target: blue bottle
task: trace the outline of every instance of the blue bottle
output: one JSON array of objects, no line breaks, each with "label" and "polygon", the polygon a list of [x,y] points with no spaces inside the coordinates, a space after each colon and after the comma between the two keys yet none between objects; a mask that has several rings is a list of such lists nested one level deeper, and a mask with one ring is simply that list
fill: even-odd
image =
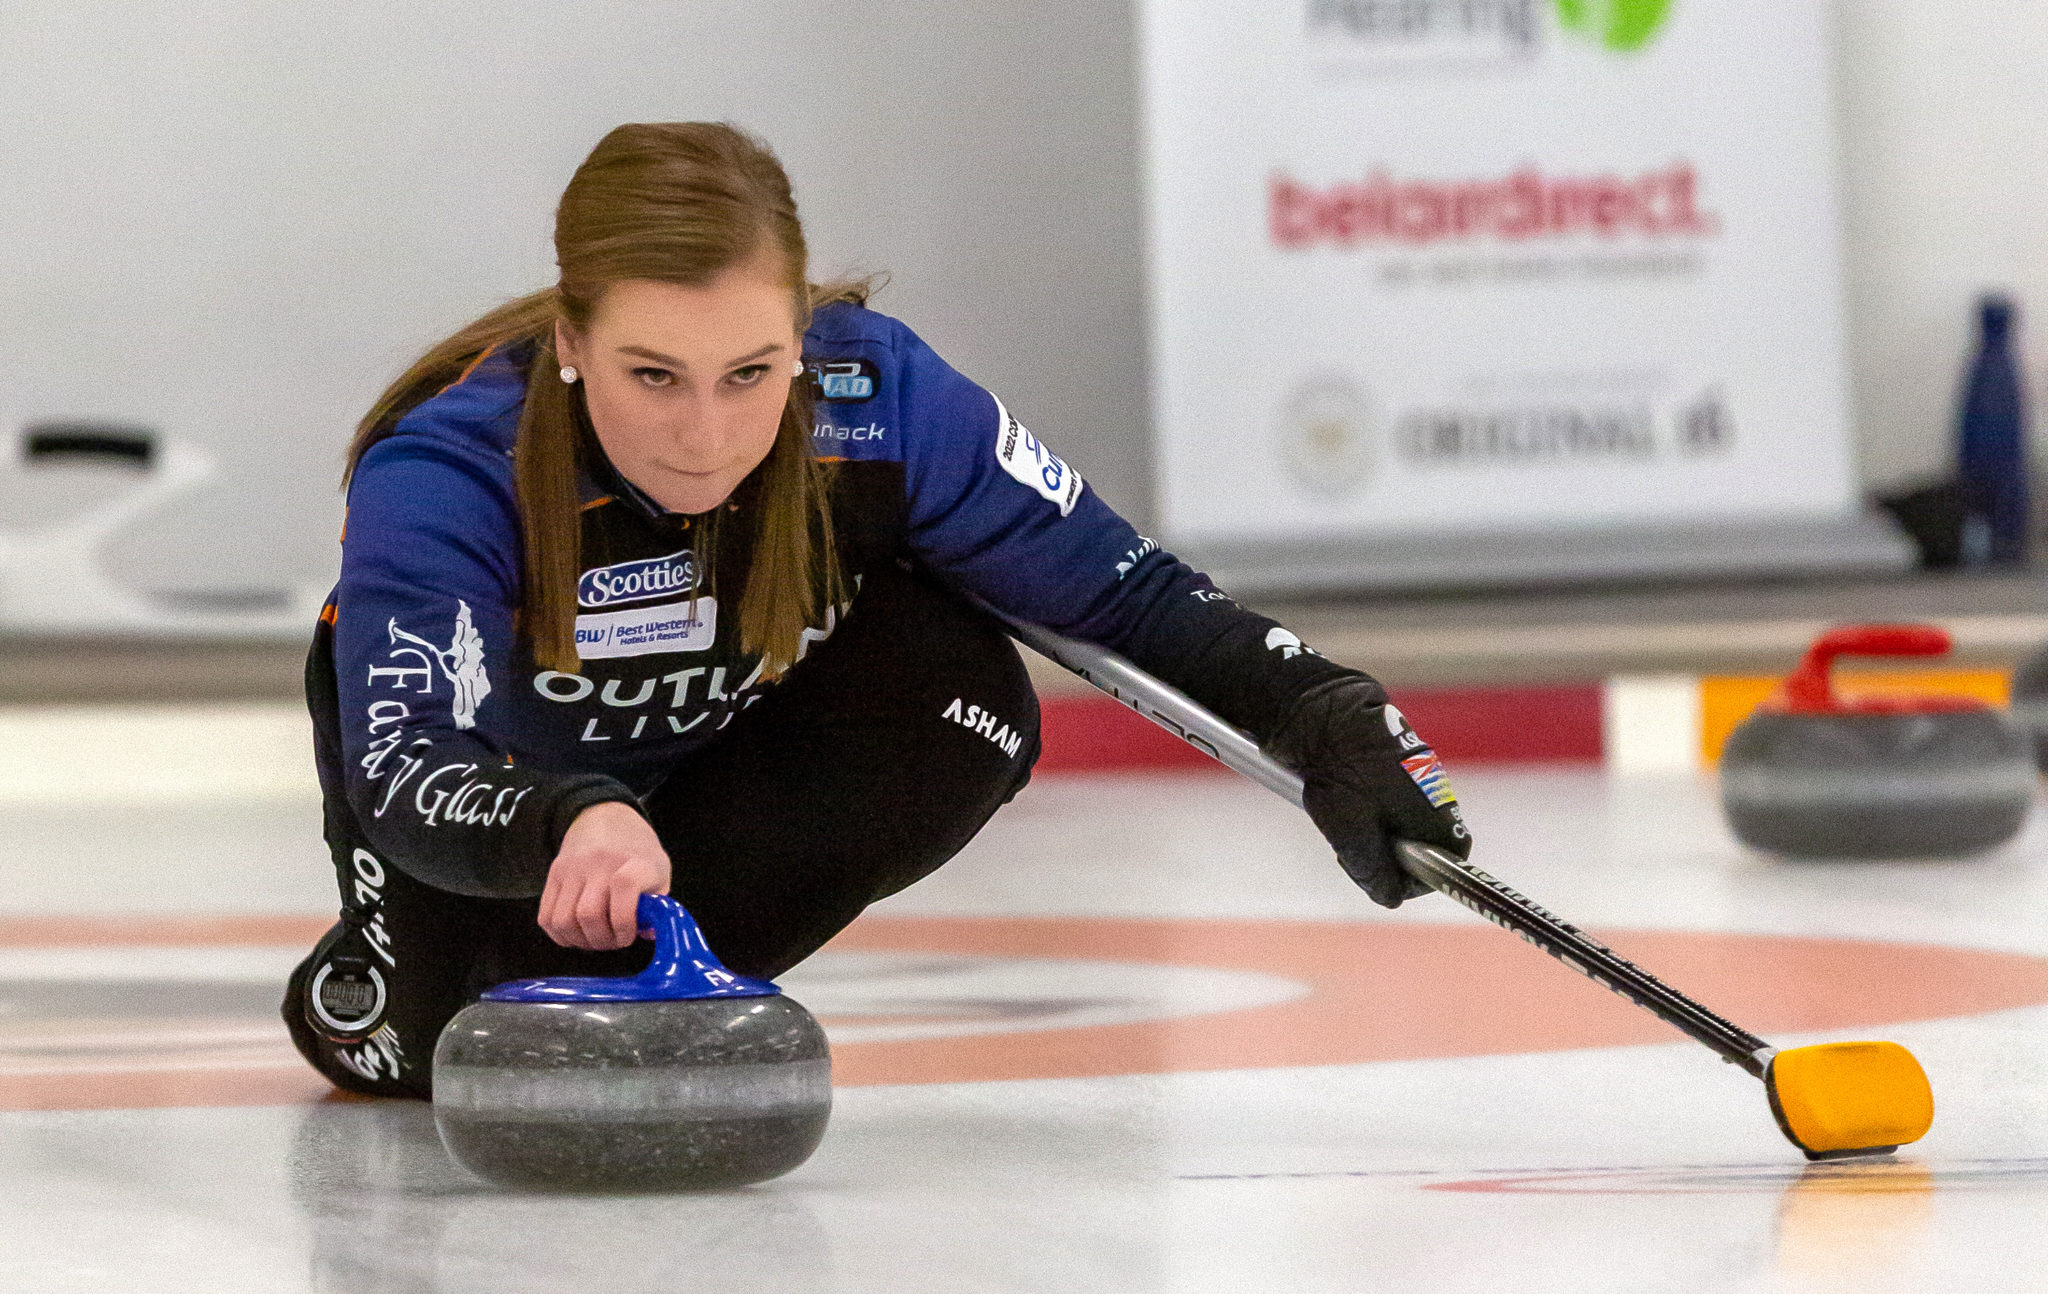
[{"label": "blue bottle", "polygon": [[1979,302],[1980,340],[1964,389],[1958,427],[1960,476],[1972,495],[1971,514],[1965,528],[1963,562],[1968,565],[2024,564],[2028,555],[2028,482],[2025,399],[2011,336],[2014,307],[2009,297],[1986,294]]}]

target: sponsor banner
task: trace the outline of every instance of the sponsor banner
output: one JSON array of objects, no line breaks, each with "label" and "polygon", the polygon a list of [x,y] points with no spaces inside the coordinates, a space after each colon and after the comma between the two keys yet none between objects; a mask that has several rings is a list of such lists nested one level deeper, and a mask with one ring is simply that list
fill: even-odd
[{"label": "sponsor banner", "polygon": [[712,646],[716,633],[717,602],[713,597],[707,596],[660,605],[577,616],[575,630],[578,656],[586,660],[705,650]]},{"label": "sponsor banner", "polygon": [[1167,543],[1447,537],[1463,532],[1849,518],[1857,506],[1847,425],[1824,5],[1813,0],[1141,0],[1159,500]]}]

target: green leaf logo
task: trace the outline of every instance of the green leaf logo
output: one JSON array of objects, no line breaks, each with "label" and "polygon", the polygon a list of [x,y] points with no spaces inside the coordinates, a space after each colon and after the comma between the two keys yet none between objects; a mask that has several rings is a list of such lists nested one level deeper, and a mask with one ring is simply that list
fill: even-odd
[{"label": "green leaf logo", "polygon": [[1639,50],[1649,43],[1663,24],[1671,8],[1671,0],[1555,0],[1560,25],[1566,30],[1598,41],[1612,52],[1627,53]]}]

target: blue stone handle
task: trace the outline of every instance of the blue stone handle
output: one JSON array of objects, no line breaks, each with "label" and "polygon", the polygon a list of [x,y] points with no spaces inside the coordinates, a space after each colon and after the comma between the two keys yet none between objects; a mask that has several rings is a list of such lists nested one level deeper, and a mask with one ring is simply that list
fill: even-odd
[{"label": "blue stone handle", "polygon": [[771,982],[738,975],[726,969],[710,950],[694,918],[672,896],[648,894],[640,896],[636,921],[644,934],[651,934],[655,947],[651,962],[640,974],[624,978],[558,977],[520,980],[502,984],[482,994],[482,1000],[501,1002],[589,1002],[668,1001],[776,995],[780,992]]}]

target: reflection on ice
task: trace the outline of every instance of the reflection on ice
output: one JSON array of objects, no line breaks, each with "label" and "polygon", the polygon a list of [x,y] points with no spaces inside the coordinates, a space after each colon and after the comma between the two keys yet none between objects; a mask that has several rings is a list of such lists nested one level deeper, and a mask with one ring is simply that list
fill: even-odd
[{"label": "reflection on ice", "polygon": [[822,1227],[800,1199],[786,1192],[755,1190],[660,1196],[549,1195],[500,1191],[469,1176],[446,1156],[424,1102],[335,1100],[306,1108],[289,1155],[292,1196],[311,1224],[312,1288],[342,1294],[399,1291],[439,1294],[515,1294],[519,1291],[601,1290],[625,1294],[703,1290],[800,1294],[832,1287],[831,1249]]}]

